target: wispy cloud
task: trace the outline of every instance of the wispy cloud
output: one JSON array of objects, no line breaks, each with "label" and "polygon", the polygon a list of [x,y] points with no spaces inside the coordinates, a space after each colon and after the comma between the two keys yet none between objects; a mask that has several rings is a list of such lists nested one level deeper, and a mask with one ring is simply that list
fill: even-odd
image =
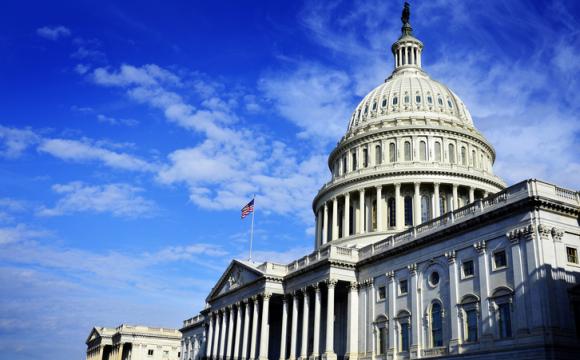
[{"label": "wispy cloud", "polygon": [[44,139],[39,146],[38,150],[64,160],[82,162],[99,162],[110,167],[125,170],[150,172],[155,170],[157,166],[130,154],[113,151],[105,148],[88,140],[54,139]]},{"label": "wispy cloud", "polygon": [[11,128],[0,125],[0,157],[13,158],[19,157],[25,150],[39,141],[40,137],[30,129],[26,129]]},{"label": "wispy cloud", "polygon": [[71,35],[71,31],[65,26],[60,25],[58,26],[45,26],[37,29],[36,31],[37,35],[46,39],[54,41],[64,37],[68,37]]},{"label": "wispy cloud", "polygon": [[148,216],[152,215],[156,208],[155,204],[151,201],[139,195],[143,189],[126,184],[120,183],[101,185],[88,185],[81,182],[73,182],[66,184],[59,184],[53,185],[52,190],[56,193],[63,196],[54,207],[44,207],[38,210],[38,215],[43,216],[58,216],[82,212],[105,213],[111,213],[113,216],[134,218]]}]

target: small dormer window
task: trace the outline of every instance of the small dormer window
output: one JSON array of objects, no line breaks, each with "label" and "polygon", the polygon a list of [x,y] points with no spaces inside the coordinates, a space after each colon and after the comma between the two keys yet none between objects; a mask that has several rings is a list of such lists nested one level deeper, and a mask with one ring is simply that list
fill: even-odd
[{"label": "small dormer window", "polygon": [[410,101],[410,99],[408,95],[405,95],[404,100],[405,103],[409,103]]},{"label": "small dormer window", "polygon": [[382,107],[386,107],[387,103],[387,99],[385,99],[387,98],[383,99],[382,103]]},{"label": "small dormer window", "polygon": [[398,98],[395,96],[392,101],[393,106],[394,105],[397,105],[398,103]]},{"label": "small dormer window", "polygon": [[449,108],[453,108],[452,102],[449,100],[447,100],[447,101]]},{"label": "small dormer window", "polygon": [[430,104],[432,104],[433,100],[431,95],[429,92],[427,95],[427,102]]},{"label": "small dormer window", "polygon": [[438,104],[441,106],[443,106],[443,100],[440,98],[438,98]]},{"label": "small dormer window", "polygon": [[372,109],[374,112],[377,108],[377,104],[378,103],[374,102],[372,108]]},{"label": "small dormer window", "polygon": [[416,103],[421,103],[421,98],[418,94],[416,97]]}]

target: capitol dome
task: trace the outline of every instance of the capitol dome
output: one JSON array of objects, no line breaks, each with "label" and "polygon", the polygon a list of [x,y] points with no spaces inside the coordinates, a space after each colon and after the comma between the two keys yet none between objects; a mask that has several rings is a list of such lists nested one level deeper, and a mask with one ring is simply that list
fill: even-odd
[{"label": "capitol dome", "polygon": [[332,242],[344,246],[360,247],[421,224],[436,221],[442,215],[505,189],[505,182],[492,173],[496,150],[476,128],[469,112],[462,100],[444,84],[430,78],[422,67],[423,43],[414,36],[407,13],[402,19],[401,37],[391,46],[395,69],[384,82],[369,92],[354,110],[348,122],[347,131],[329,156],[328,164],[333,178],[320,189],[312,204],[316,217],[316,249]]}]

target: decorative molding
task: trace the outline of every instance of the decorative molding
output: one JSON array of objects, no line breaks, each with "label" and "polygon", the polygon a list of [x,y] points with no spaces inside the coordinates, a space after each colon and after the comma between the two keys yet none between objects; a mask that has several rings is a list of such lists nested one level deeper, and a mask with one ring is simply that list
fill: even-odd
[{"label": "decorative molding", "polygon": [[417,268],[417,264],[415,263],[413,263],[407,266],[407,267],[411,276],[415,276],[416,274]]},{"label": "decorative molding", "polygon": [[550,240],[551,230],[552,229],[547,226],[542,224],[539,224],[537,227],[538,232],[540,236],[540,239],[545,240]]},{"label": "decorative molding", "polygon": [[450,265],[455,263],[456,259],[456,254],[455,250],[451,250],[453,251],[446,252],[445,255],[447,259],[447,260]]},{"label": "decorative molding", "polygon": [[553,227],[551,230],[551,234],[555,242],[561,242],[564,234],[564,231],[560,229]]},{"label": "decorative molding", "polygon": [[349,289],[352,291],[357,291],[359,287],[359,283],[355,281],[349,283]]},{"label": "decorative molding", "polygon": [[394,280],[395,276],[395,272],[394,271],[390,271],[385,274],[389,282],[395,281]]},{"label": "decorative molding", "polygon": [[480,255],[484,253],[487,247],[486,241],[479,241],[481,242],[476,242],[474,245],[474,247]]},{"label": "decorative molding", "polygon": [[334,288],[337,284],[337,280],[335,279],[327,279],[326,282],[328,288]]},{"label": "decorative molding", "polygon": [[272,293],[270,292],[264,292],[262,295],[263,300],[268,300],[272,297]]},{"label": "decorative molding", "polygon": [[519,240],[523,238],[523,239],[532,240],[535,236],[534,226],[530,224],[530,225],[514,229],[506,233],[506,235],[511,242],[515,244],[519,242]]}]

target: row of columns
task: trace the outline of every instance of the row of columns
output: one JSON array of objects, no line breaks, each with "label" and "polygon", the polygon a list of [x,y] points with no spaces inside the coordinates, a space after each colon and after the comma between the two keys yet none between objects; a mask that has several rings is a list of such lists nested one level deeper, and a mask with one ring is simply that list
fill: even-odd
[{"label": "row of columns", "polygon": [[204,333],[200,336],[194,336],[186,338],[183,341],[182,349],[182,353],[181,360],[197,360],[201,359],[203,354],[205,354],[203,346],[205,344],[204,339]]},{"label": "row of columns", "polygon": [[[338,208],[339,194],[323,204],[317,212],[316,227],[316,245],[323,245],[330,241],[337,240],[339,233],[338,229],[339,225]],[[394,197],[395,201],[395,217],[396,223],[395,230],[400,231],[404,230],[404,197],[401,196],[401,183],[394,183],[395,191]],[[359,224],[357,234],[363,234],[367,231],[365,217],[365,196],[366,188],[358,190],[358,216],[357,223]],[[342,237],[346,237],[350,235],[350,214],[351,192],[343,194],[343,226]],[[421,201],[420,182],[414,182],[413,205],[413,223],[415,226],[421,223]],[[379,201],[382,201],[382,192],[383,184],[375,187],[377,203],[377,222],[376,231],[386,231],[383,213],[383,207]],[[431,211],[432,219],[441,216],[440,201],[440,183],[433,183],[434,192],[434,199]],[[452,193],[451,210],[456,210],[459,206],[459,184],[452,184]],[[469,203],[475,202],[475,187],[468,187],[468,191]],[[484,198],[488,196],[488,192],[482,189]],[[330,202],[332,205],[332,213],[329,215],[329,208]]]},{"label": "row of columns", "polygon": [[[268,357],[269,325],[268,321],[269,317],[269,301],[271,297],[271,293],[265,293],[259,297],[257,296],[245,300],[210,313],[209,318],[208,340],[206,350],[206,358],[217,359],[255,359],[266,360]],[[261,315],[261,324],[258,324],[259,316],[260,298],[262,298]],[[260,328],[259,352],[257,355],[258,343],[258,325]],[[250,330],[250,319],[252,322]],[[243,322],[243,332],[241,325]],[[252,307],[252,313],[249,312]]]},{"label": "row of columns", "polygon": [[[321,329],[320,325],[321,311],[321,292],[320,285],[317,283],[311,286],[314,290],[314,305],[313,314],[314,320],[312,353],[308,354],[309,325],[310,311],[310,295],[307,287],[301,290],[303,304],[302,307],[302,320],[301,343],[300,351],[297,355],[298,326],[300,293],[296,292],[283,299],[281,338],[280,351],[280,360],[289,360],[315,358],[320,357],[320,337]],[[327,288],[326,327],[326,339],[325,344],[324,359],[331,360],[337,358],[334,348],[334,309],[335,287],[338,281],[330,279],[326,281]],[[288,325],[288,302],[290,297],[292,298],[292,313],[290,321],[290,348],[287,349],[287,331]],[[288,359],[285,357],[288,349],[289,351]]]},{"label": "row of columns", "polygon": [[411,44],[410,46],[400,46],[397,50],[395,56],[395,67],[398,67],[406,65],[416,65],[421,68],[421,50],[419,46],[415,44]]}]

